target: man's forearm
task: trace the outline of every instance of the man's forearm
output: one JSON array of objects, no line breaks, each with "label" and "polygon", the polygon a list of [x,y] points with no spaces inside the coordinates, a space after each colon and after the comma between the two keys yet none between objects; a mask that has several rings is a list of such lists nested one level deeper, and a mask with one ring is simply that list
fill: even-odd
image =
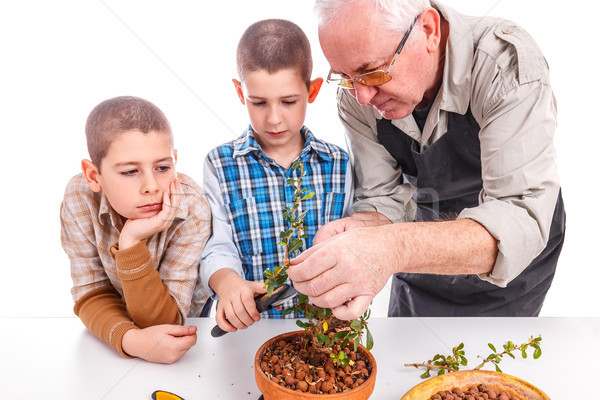
[{"label": "man's forearm", "polygon": [[400,223],[380,227],[381,230],[388,230],[389,234],[397,245],[392,248],[397,252],[394,259],[399,261],[393,267],[393,272],[418,273],[448,275],[461,275],[487,273],[493,269],[498,252],[497,241],[481,224],[469,219],[462,219],[453,221],[433,222]]}]

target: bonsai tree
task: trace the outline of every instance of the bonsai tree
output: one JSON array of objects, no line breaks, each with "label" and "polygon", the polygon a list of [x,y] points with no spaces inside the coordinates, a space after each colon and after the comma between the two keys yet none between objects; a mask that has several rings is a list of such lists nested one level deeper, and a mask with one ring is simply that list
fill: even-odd
[{"label": "bonsai tree", "polygon": [[[320,352],[327,354],[336,363],[344,365],[353,364],[353,360],[349,359],[344,349],[350,343],[356,352],[363,336],[366,331],[366,341],[365,346],[369,351],[373,346],[373,338],[367,324],[371,312],[369,308],[360,318],[349,321],[342,321],[333,316],[331,309],[317,307],[309,303],[307,295],[299,294],[296,306],[284,310],[284,315],[295,311],[309,321],[296,320],[296,324],[305,330],[305,338]],[[298,161],[292,165],[292,169],[300,171],[297,179],[289,178],[286,183],[294,188],[294,201],[291,207],[285,206],[283,213],[283,217],[289,228],[280,233],[280,242],[277,244],[285,247],[283,265],[274,267],[272,271],[268,268],[264,274],[266,280],[265,285],[269,297],[273,292],[274,288],[286,282],[288,278],[287,271],[290,266],[290,258],[298,255],[307,237],[304,221],[307,211],[299,212],[301,202],[311,198],[316,194],[308,188],[302,188],[302,182],[305,175],[304,165]]]}]

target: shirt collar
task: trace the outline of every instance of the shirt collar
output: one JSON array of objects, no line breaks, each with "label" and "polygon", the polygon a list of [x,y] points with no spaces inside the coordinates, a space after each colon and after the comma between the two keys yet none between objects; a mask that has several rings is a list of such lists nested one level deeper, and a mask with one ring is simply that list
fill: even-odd
[{"label": "shirt collar", "polygon": [[431,0],[432,7],[438,10],[443,17],[449,22],[449,35],[446,46],[445,61],[444,65],[443,78],[440,90],[441,97],[440,108],[450,112],[462,114],[466,113],[470,102],[471,86],[471,75],[473,54],[474,50],[473,35],[470,23],[460,14],[451,8],[439,3],[435,0]]},{"label": "shirt collar", "polygon": [[[251,126],[250,124],[241,136],[233,141],[233,152],[232,156],[234,159],[245,155],[249,153],[255,153],[258,157],[268,158],[265,154],[256,140]],[[305,137],[305,142],[300,157],[303,158],[312,151],[325,160],[330,161],[331,159],[331,151],[325,143],[315,137],[311,131],[304,125],[301,129],[301,134]]]},{"label": "shirt collar", "polygon": [[110,221],[111,224],[121,232],[123,225],[120,215],[113,209],[105,195],[104,192],[101,192],[101,197],[100,204],[98,212],[98,219],[103,226],[106,221]]}]

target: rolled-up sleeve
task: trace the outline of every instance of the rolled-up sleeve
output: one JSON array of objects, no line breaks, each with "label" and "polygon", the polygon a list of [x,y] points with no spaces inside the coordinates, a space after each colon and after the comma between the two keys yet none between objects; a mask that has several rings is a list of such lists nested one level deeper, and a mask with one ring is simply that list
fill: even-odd
[{"label": "rolled-up sleeve", "polygon": [[463,210],[457,218],[468,218],[479,222],[497,239],[499,252],[493,270],[486,274],[481,274],[479,278],[504,288],[510,281],[520,274],[545,247],[547,243],[552,219],[560,187],[556,165],[553,140],[556,123],[556,105],[552,90],[544,78],[510,85],[505,82],[495,90],[488,92],[486,101],[478,102],[484,106],[473,113],[481,113],[480,132],[483,189],[480,194],[478,207]]}]

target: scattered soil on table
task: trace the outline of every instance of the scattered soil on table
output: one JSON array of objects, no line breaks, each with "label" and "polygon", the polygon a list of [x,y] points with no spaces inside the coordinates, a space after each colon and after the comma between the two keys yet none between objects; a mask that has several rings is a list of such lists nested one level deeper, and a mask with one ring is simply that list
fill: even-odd
[{"label": "scattered soil on table", "polygon": [[[307,338],[303,336],[295,336],[287,339],[272,343],[265,351],[261,359],[260,366],[265,375],[274,382],[289,389],[317,394],[332,394],[350,390],[364,383],[371,374],[372,366],[367,359],[359,352],[354,352],[353,344],[347,346],[342,349],[352,362],[347,367],[335,362],[328,353],[338,354],[341,349],[338,344],[330,348],[324,348],[317,344],[312,344],[312,338]],[[330,337],[333,337],[333,333],[329,333]]]}]

